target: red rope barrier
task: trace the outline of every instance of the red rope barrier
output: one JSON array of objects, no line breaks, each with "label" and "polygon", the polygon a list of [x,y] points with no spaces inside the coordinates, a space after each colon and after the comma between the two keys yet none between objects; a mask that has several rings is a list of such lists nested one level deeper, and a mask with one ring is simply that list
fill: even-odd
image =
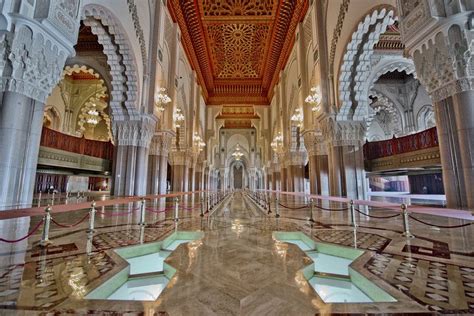
[{"label": "red rope barrier", "polygon": [[44,219],[40,219],[42,220],[25,236],[21,238],[14,240],[9,240],[1,238],[0,239],[1,242],[12,243],[14,243],[22,241],[26,239],[32,235],[37,231],[44,221]]},{"label": "red rope barrier", "polygon": [[128,215],[132,214],[135,210],[130,210],[132,211],[119,213],[113,214],[108,214],[104,212],[97,212],[98,214],[111,217],[116,217]]},{"label": "red rope barrier", "polygon": [[159,210],[150,208],[146,208],[147,211],[154,213],[163,213],[167,211],[171,210],[171,208],[166,208],[162,210]]},{"label": "red rope barrier", "polygon": [[90,214],[88,212],[86,215],[77,222],[73,224],[67,225],[69,224],[63,224],[59,223],[52,217],[51,216],[51,221],[56,225],[60,227],[67,228],[71,228],[76,226],[80,224],[86,219],[88,218]]},{"label": "red rope barrier", "polygon": [[346,211],[350,209],[348,208],[344,208],[336,209],[326,208],[316,205],[314,205],[314,207],[321,210],[330,211],[337,211],[335,212],[342,211]]},{"label": "red rope barrier", "polygon": [[298,207],[294,207],[286,206],[281,203],[277,203],[281,206],[285,208],[293,210],[297,210],[307,208],[309,207],[309,205],[305,205]]},{"label": "red rope barrier", "polygon": [[474,222],[457,225],[449,226],[441,225],[437,225],[425,222],[410,215],[409,216],[410,218],[416,221],[425,225],[431,226],[433,227],[449,229],[456,228],[460,228],[472,225],[474,224]]},{"label": "red rope barrier", "polygon": [[392,218],[402,215],[399,213],[394,215],[384,216],[379,216],[366,214],[361,211],[360,210],[355,208],[354,210],[362,215],[373,218],[384,219]]}]

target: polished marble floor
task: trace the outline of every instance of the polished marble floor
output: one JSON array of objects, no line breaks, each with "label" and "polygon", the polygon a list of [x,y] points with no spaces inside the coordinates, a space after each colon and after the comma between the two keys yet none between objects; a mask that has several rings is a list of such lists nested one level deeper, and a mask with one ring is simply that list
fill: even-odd
[{"label": "polished marble floor", "polygon": [[[200,206],[190,198],[182,209],[179,222],[173,221],[173,211],[147,214],[147,224],[144,228],[138,227],[139,212],[134,212],[134,205],[103,209],[96,219],[96,230],[94,234],[86,234],[87,221],[73,228],[52,227],[50,237],[52,244],[46,248],[39,247],[40,230],[28,239],[14,244],[0,243],[0,315],[28,314],[93,314],[246,315],[306,315],[337,313],[474,313],[474,226],[452,229],[439,229],[415,222],[411,223],[411,229],[416,238],[410,239],[401,236],[403,225],[400,217],[391,220],[366,217],[358,214],[359,227],[355,231],[350,225],[350,217],[347,212],[318,210],[314,212],[315,223],[307,222],[309,209],[294,210],[290,208],[305,205],[305,200],[295,197],[281,198],[281,202],[289,208],[280,207],[281,218],[275,218],[274,213],[269,214],[241,193],[235,193],[210,214],[200,218]],[[395,298],[398,302],[386,303],[325,304],[302,275],[302,269],[312,262],[296,245],[276,242],[272,237],[273,231],[302,231],[316,241],[336,244],[366,250],[351,266]],[[176,230],[202,230],[205,234],[200,242],[180,245],[165,261],[178,270],[158,299],[154,302],[102,301],[84,299],[85,295],[126,267],[127,262],[114,252],[115,248],[163,239]],[[40,221],[40,217],[0,220],[0,238],[14,239],[23,236]],[[462,220],[417,214],[417,218],[436,225],[454,225],[466,223]],[[86,215],[85,210],[54,215],[57,222],[72,224]],[[394,213],[377,210],[370,213],[381,216]],[[341,205],[324,203],[324,207],[337,209]],[[155,208],[173,206],[163,202]]]}]

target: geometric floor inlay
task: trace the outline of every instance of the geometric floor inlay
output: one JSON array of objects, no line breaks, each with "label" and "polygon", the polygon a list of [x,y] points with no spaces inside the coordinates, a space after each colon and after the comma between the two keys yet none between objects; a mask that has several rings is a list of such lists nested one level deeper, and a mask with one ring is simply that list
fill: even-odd
[{"label": "geometric floor inlay", "polygon": [[[354,231],[338,230],[319,230],[315,232],[314,231],[313,236],[318,239],[325,242],[338,244],[354,248]],[[392,240],[375,234],[361,232],[357,232],[356,237],[357,248],[371,250],[371,251],[380,252],[387,247]]]},{"label": "geometric floor inlay", "polygon": [[383,253],[385,254],[377,254],[365,264],[365,268],[405,294],[431,310],[442,313],[474,313],[474,269],[455,265],[403,256]]}]

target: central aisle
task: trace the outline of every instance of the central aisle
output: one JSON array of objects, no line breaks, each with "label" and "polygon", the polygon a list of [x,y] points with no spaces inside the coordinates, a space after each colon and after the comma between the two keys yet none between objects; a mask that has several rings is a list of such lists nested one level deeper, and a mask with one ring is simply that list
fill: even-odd
[{"label": "central aisle", "polygon": [[256,207],[254,203],[251,202],[249,198],[244,198],[244,194],[240,192],[235,192],[229,202],[230,203],[226,203],[222,208],[218,209],[213,217],[221,219],[224,218],[227,220],[243,220],[249,223],[254,222],[258,219],[259,221],[265,214]]},{"label": "central aisle", "polygon": [[173,315],[194,314],[217,315],[290,315],[313,315],[317,310],[314,305],[318,299],[314,292],[304,278],[300,270],[312,262],[297,246],[273,241],[271,232],[276,229],[275,218],[265,218],[263,213],[247,198],[243,197],[242,193],[237,192],[207,220],[203,219],[204,238],[200,241],[180,246],[166,261],[177,269],[176,282],[168,287],[159,298],[164,310]]}]

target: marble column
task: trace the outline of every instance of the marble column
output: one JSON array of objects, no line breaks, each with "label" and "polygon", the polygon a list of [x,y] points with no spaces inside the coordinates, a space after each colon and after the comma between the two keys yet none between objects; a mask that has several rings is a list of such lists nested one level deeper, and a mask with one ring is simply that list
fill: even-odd
[{"label": "marble column", "polygon": [[155,195],[159,194],[160,190],[160,176],[161,172],[160,167],[160,162],[161,156],[159,155],[150,155],[149,157],[148,174],[148,178],[147,193],[150,194]]},{"label": "marble column", "polygon": [[330,192],[329,187],[329,168],[328,155],[315,155],[315,163],[317,178],[317,194],[322,195],[328,196]]},{"label": "marble column", "polygon": [[146,194],[148,176],[148,166],[149,150],[156,123],[154,117],[147,115],[142,115],[140,120],[128,121],[113,121],[114,134],[116,138],[115,142],[116,146],[113,173],[114,180],[113,191],[115,195],[124,195],[128,196],[135,195],[142,195]]},{"label": "marble column", "polygon": [[123,195],[125,195],[130,196],[135,194],[136,165],[137,147],[138,146],[127,146],[127,159],[125,167],[125,180],[124,178],[125,185]]},{"label": "marble column", "polygon": [[113,172],[112,191],[114,196],[119,196],[124,195],[125,190],[126,170],[128,146],[122,146],[116,145],[114,148]]},{"label": "marble column", "polygon": [[280,183],[281,185],[280,178],[280,172],[274,172],[273,176],[274,180],[272,184],[272,190],[277,190],[277,191],[281,189]]},{"label": "marble column", "polygon": [[472,153],[467,148],[474,148],[473,135],[474,116],[473,112],[474,102],[472,99],[472,91],[466,91],[440,101],[435,103],[436,120],[441,123],[437,127],[443,172],[443,182],[449,208],[450,207],[474,207],[472,188],[474,184],[474,176],[472,158]]},{"label": "marble column", "polygon": [[329,146],[328,160],[329,166],[330,191],[330,195],[335,196],[340,196],[345,193],[342,189],[342,185],[341,180],[343,167],[341,162],[342,150],[341,146]]},{"label": "marble column", "polygon": [[184,180],[185,166],[183,165],[172,165],[172,192],[180,192],[184,191]]},{"label": "marble column", "polygon": [[202,183],[202,178],[203,174],[202,173],[200,170],[197,170],[195,173],[195,181],[194,190],[197,191],[203,190]]},{"label": "marble column", "polygon": [[329,175],[328,156],[324,155],[314,154],[309,157],[310,177],[310,188],[311,194],[325,195],[329,195]]},{"label": "marble column", "polygon": [[168,159],[168,155],[163,153],[160,156],[160,167],[159,186],[159,194],[166,194],[167,192],[167,185]]},{"label": "marble column", "polygon": [[135,195],[145,195],[147,187],[148,161],[149,156],[148,153],[149,149],[145,147],[139,146],[137,148],[137,159],[135,177]]},{"label": "marble column", "polygon": [[304,192],[304,166],[300,165],[290,165],[288,169],[290,170],[289,175],[290,173],[290,186],[287,191],[296,192]]},{"label": "marble column", "polygon": [[29,207],[32,201],[41,134],[44,104],[38,101],[32,99],[24,95],[13,92],[4,92],[1,99],[0,110],[0,176],[2,189],[0,191],[0,209]]},{"label": "marble column", "polygon": [[196,168],[192,167],[188,169],[188,184],[187,191],[191,191],[190,192],[194,191],[195,180],[194,175],[195,177],[195,169]]},{"label": "marble column", "polygon": [[340,196],[344,196],[356,199],[366,199],[367,189],[367,184],[364,167],[364,160],[362,146],[347,145],[345,146],[332,146],[329,157],[330,161],[329,169],[331,170],[331,195]]},{"label": "marble column", "polygon": [[281,191],[287,191],[287,168],[283,167],[285,168],[281,168],[281,179],[280,183]]},{"label": "marble column", "polygon": [[309,171],[310,189],[310,193],[313,194],[318,194],[318,190],[319,186],[318,182],[317,163],[317,156],[315,155],[309,155],[308,159],[309,161]]},{"label": "marble column", "polygon": [[459,92],[453,96],[453,107],[455,115],[456,128],[457,128],[456,132],[459,142],[462,146],[460,152],[461,164],[460,172],[464,178],[464,189],[467,199],[467,207],[473,209],[474,209],[474,131],[474,90]]},{"label": "marble column", "polygon": [[436,5],[432,5],[431,1],[423,0],[414,5],[408,1],[398,0],[398,7],[400,14],[400,25],[402,40],[406,47],[406,51],[413,59],[416,69],[417,77],[430,95],[435,107],[436,118],[445,192],[447,200],[447,206],[453,208],[467,208],[474,209],[473,185],[474,181],[474,107],[474,75],[473,68],[474,52],[472,42],[474,38],[473,8],[469,1],[436,1]]},{"label": "marble column", "polygon": [[[0,60],[0,183],[0,210],[16,207],[30,207],[32,201],[41,134],[44,105],[45,100],[59,81],[67,57],[74,55],[73,46],[76,42],[80,21],[79,6],[72,8],[66,8],[58,1],[16,1],[14,5],[9,2],[2,1],[0,5]],[[6,22],[5,17],[14,17]]]}]

